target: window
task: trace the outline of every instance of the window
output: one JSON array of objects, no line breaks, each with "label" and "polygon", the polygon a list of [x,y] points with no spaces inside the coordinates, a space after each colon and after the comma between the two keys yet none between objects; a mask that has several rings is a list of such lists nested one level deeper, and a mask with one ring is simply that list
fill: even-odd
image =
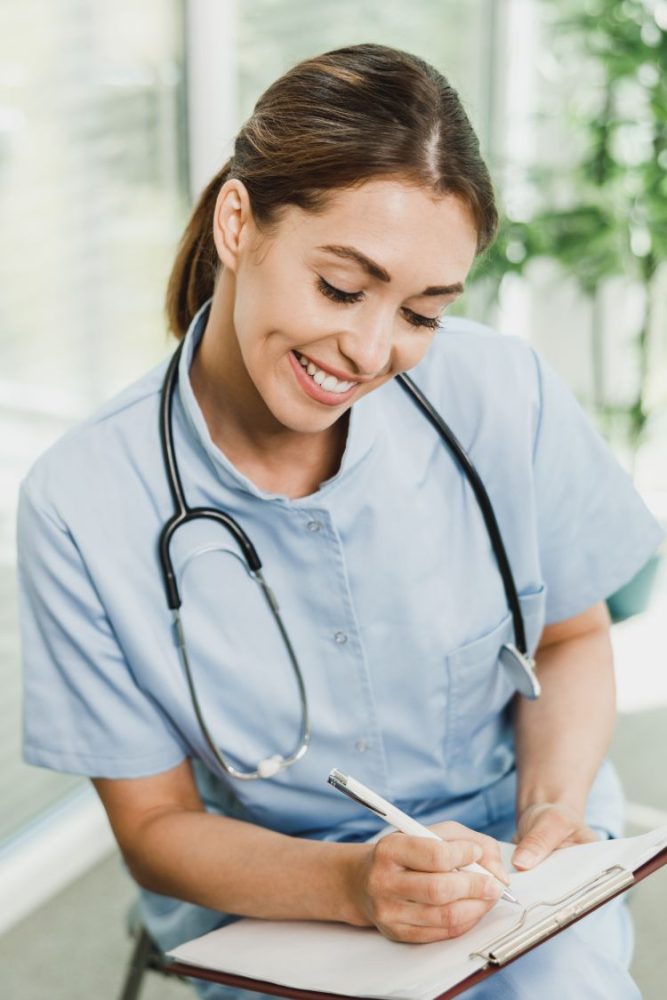
[{"label": "window", "polygon": [[[504,0],[425,0],[412,6],[407,17],[404,0],[323,0],[315,4],[295,0],[254,0],[237,4],[237,60],[240,121],[248,119],[257,99],[267,86],[298,61],[336,48],[367,42],[389,45],[419,56],[436,67],[457,90],[480,140],[482,151],[492,167],[495,159],[497,106],[500,100],[498,55],[505,26]],[[465,312],[483,321],[491,309],[485,290],[470,287],[449,312]]]},{"label": "window", "polygon": [[291,0],[253,0],[249,3],[238,3],[238,60],[241,121],[248,117],[257,98],[269,84],[299,60],[339,47],[366,42],[390,45],[420,56],[430,62],[443,73],[458,90],[475,125],[479,128],[486,114],[488,52],[489,4],[486,0],[471,0],[465,3],[437,0],[427,0],[411,6],[408,17],[404,0],[322,0],[316,4]]},{"label": "window", "polygon": [[0,705],[0,843],[79,784],[80,780],[25,766],[20,759],[19,705],[20,701],[18,621],[14,569],[15,504],[19,481],[37,456],[69,426],[160,359],[167,349],[162,304],[167,274],[187,210],[183,100],[182,10],[179,0],[116,1],[113,5],[67,0],[54,4],[26,0],[0,8],[0,201],[4,246],[0,266],[0,477],[0,683],[3,694]]}]

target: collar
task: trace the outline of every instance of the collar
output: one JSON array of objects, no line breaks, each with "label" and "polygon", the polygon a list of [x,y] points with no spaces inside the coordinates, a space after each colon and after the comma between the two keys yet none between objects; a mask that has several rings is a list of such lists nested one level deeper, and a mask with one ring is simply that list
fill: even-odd
[{"label": "collar", "polygon": [[205,329],[212,299],[208,299],[200,308],[193,318],[185,336],[178,371],[178,392],[188,427],[196,442],[207,454],[217,475],[227,487],[263,499],[304,506],[310,501],[316,503],[347,478],[350,473],[370,452],[374,442],[377,423],[377,407],[372,393],[351,407],[346,445],[338,472],[332,477],[324,482],[314,494],[293,501],[281,494],[265,492],[240,472],[212,440],[202,412],[193,390],[190,375],[191,365]]}]

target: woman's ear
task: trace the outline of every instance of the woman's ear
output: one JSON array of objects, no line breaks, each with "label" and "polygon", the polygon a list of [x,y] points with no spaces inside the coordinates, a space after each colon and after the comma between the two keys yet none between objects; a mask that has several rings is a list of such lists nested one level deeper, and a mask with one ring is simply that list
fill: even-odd
[{"label": "woman's ear", "polygon": [[217,197],[213,221],[213,236],[218,256],[223,266],[231,271],[236,273],[240,253],[247,243],[249,230],[252,226],[252,214],[248,192],[243,183],[237,179],[229,179],[223,184]]}]

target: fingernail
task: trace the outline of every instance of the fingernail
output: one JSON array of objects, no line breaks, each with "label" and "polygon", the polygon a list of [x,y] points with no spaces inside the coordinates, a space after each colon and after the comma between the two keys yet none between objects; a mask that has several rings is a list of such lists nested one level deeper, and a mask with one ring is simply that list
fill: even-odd
[{"label": "fingernail", "polygon": [[537,856],[530,851],[522,850],[523,851],[516,852],[512,860],[515,867],[529,868],[533,866],[538,860]]},{"label": "fingernail", "polygon": [[486,881],[483,894],[484,898],[489,899],[496,899],[500,897],[502,889],[498,882],[490,879]]}]

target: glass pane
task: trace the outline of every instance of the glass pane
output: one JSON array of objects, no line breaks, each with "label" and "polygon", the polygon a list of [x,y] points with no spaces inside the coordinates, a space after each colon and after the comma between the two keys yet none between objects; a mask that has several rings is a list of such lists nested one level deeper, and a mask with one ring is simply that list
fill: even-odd
[{"label": "glass pane", "polygon": [[[240,117],[243,122],[250,116],[255,102],[265,88],[299,60],[343,46],[368,42],[392,46],[420,56],[435,66],[457,90],[480,140],[481,148],[489,163],[493,163],[496,138],[490,134],[495,114],[496,45],[500,36],[500,0],[473,0],[463,3],[452,0],[427,0],[411,6],[408,17],[404,0],[325,0],[315,4],[302,0],[253,0],[238,4],[238,61]],[[484,291],[470,286],[450,312],[470,314],[483,321],[490,307]]]},{"label": "glass pane", "polygon": [[265,88],[292,65],[302,59],[336,48],[370,41],[406,50],[427,60],[442,72],[458,90],[476,127],[480,127],[485,105],[486,80],[481,71],[480,51],[484,50],[484,12],[488,5],[484,0],[471,0],[465,3],[428,0],[411,6],[408,17],[404,0],[326,0],[315,4],[301,0],[254,0],[250,3],[238,3],[239,85],[242,121],[248,117],[257,98]]},{"label": "glass pane", "polygon": [[162,304],[169,267],[187,209],[184,158],[182,15],[180,0],[121,0],[103,5],[90,0],[22,1],[1,0],[0,5],[0,203],[5,249],[0,264],[0,589],[0,767],[0,842],[65,794],[81,780],[25,766],[20,761],[20,700],[18,631],[14,568],[14,523],[17,485],[35,458],[70,425],[160,359],[167,349]]}]

